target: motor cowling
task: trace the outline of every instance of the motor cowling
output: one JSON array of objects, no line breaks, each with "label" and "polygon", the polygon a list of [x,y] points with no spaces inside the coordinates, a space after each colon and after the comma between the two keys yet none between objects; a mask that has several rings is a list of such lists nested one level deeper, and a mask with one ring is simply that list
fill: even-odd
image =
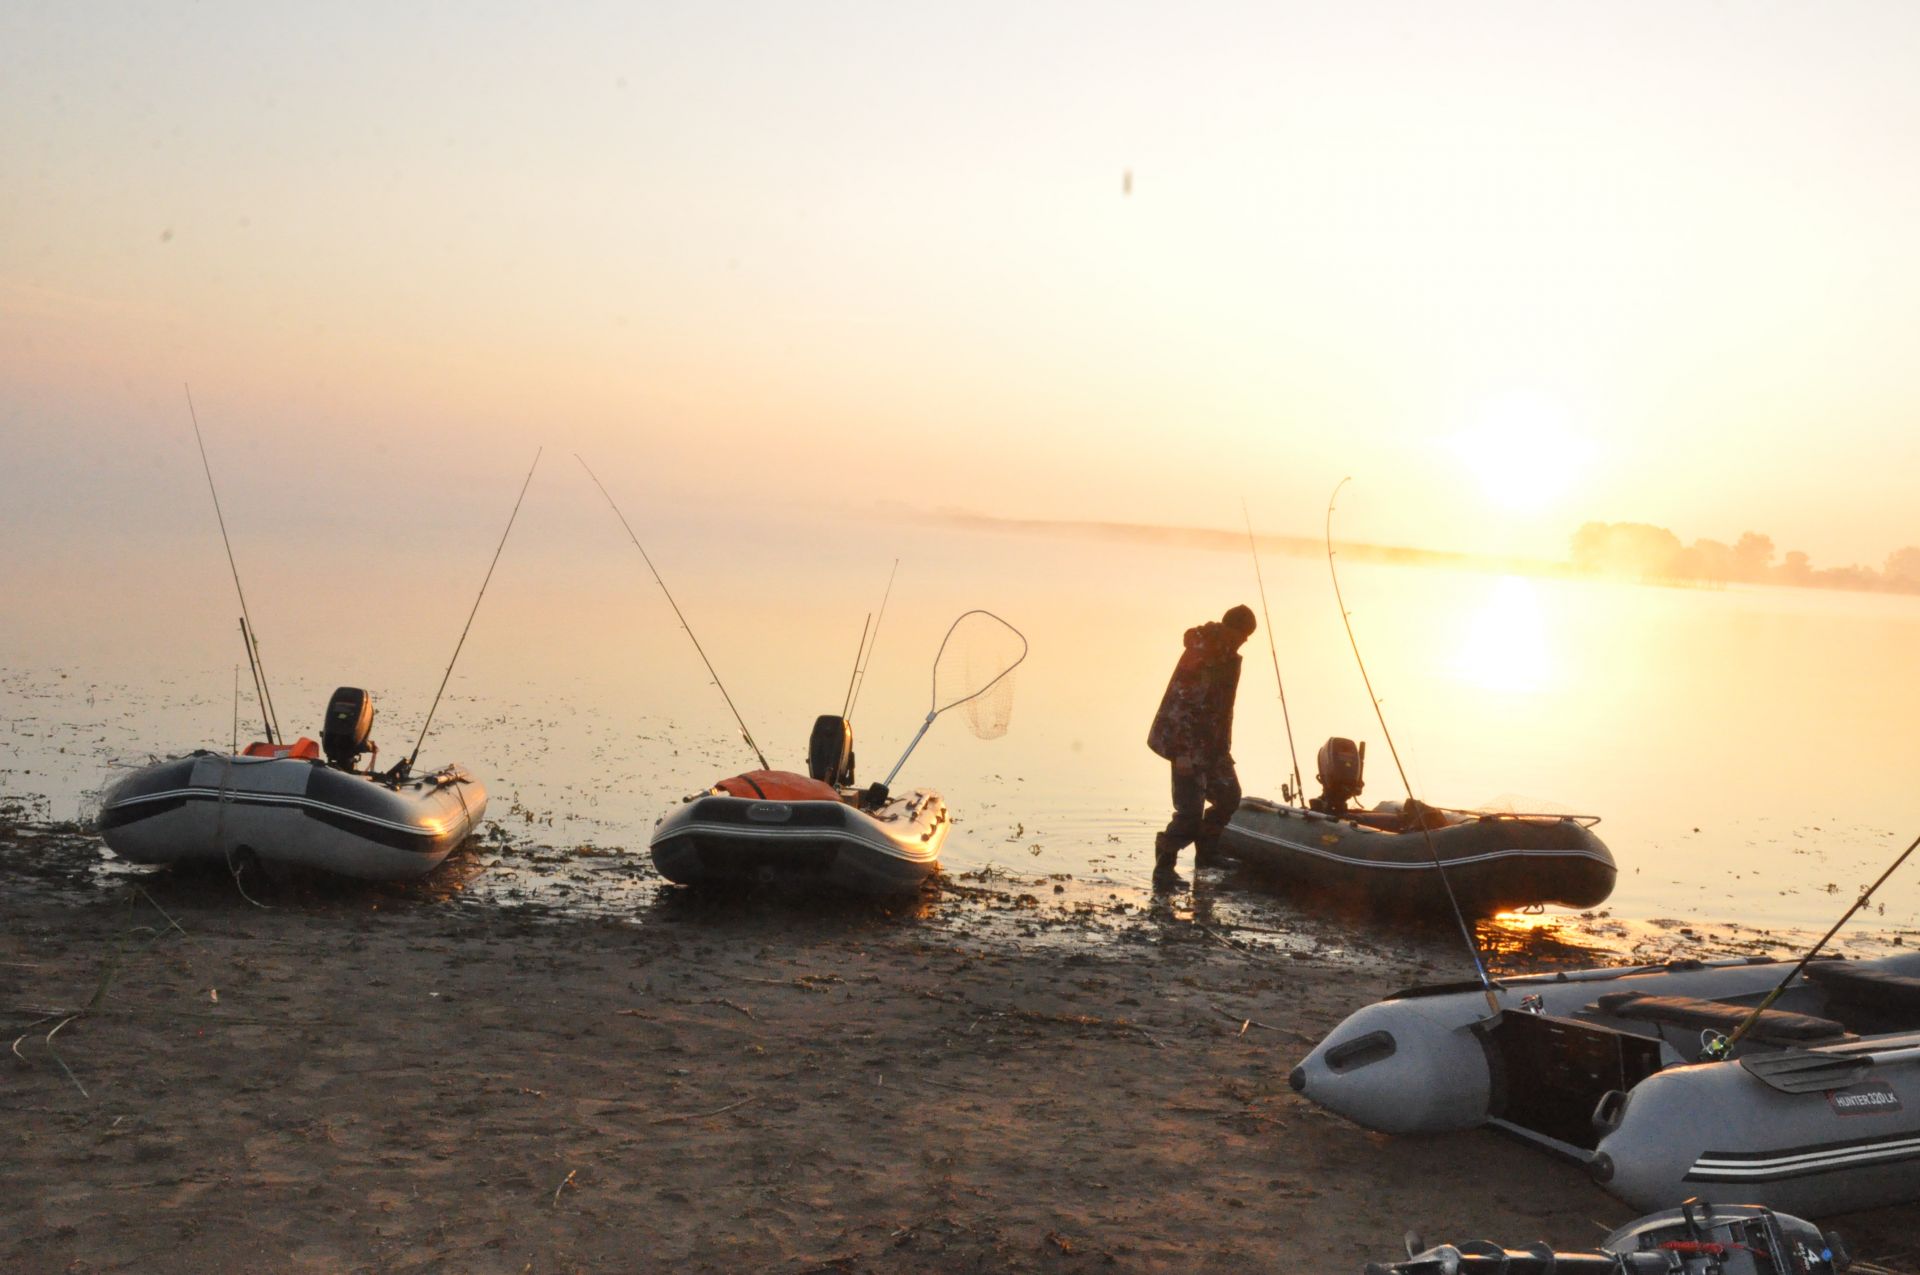
[{"label": "motor cowling", "polygon": [[1316,777],[1323,789],[1319,807],[1331,811],[1344,811],[1350,801],[1359,796],[1363,790],[1365,744],[1338,737],[1329,739],[1319,750],[1317,757],[1318,773]]},{"label": "motor cowling", "polygon": [[334,692],[327,706],[322,730],[322,749],[329,764],[337,768],[350,770],[359,757],[375,749],[370,739],[371,724],[376,713],[370,693],[360,688],[342,687]]},{"label": "motor cowling", "polygon": [[808,752],[808,774],[814,779],[840,787],[851,787],[855,784],[853,742],[850,721],[837,715],[823,715],[817,718],[811,733]]}]

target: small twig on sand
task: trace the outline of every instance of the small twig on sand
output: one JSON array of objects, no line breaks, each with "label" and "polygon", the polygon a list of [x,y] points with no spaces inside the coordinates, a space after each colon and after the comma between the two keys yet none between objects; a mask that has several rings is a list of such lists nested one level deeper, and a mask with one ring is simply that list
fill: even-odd
[{"label": "small twig on sand", "polygon": [[562,1191],[572,1184],[577,1173],[577,1168],[569,1172],[556,1189],[553,1196],[553,1205],[557,1207]]},{"label": "small twig on sand", "polygon": [[702,1003],[719,1005],[736,1011],[751,1019],[757,1020],[752,1010],[747,1007],[725,998],[710,998]]},{"label": "small twig on sand", "polygon": [[1219,1006],[1209,1006],[1217,1013],[1224,1017],[1241,1024],[1238,1035],[1244,1035],[1249,1027],[1257,1028],[1270,1031],[1280,1031],[1281,1029],[1229,1011]]},{"label": "small twig on sand", "polygon": [[26,1029],[12,1042],[12,1052],[23,1061],[28,1061],[19,1050],[19,1044],[31,1034],[33,1028],[58,1016],[58,1014],[47,1014],[27,1025]]},{"label": "small twig on sand", "polygon": [[90,1095],[59,1054],[53,1047],[53,1037],[68,1024],[82,1015],[74,1014],[65,1019],[47,1034],[43,1041],[48,1052],[84,1097],[90,1099]]},{"label": "small twig on sand", "polygon": [[707,1112],[675,1114],[657,1118],[651,1122],[655,1125],[709,1118],[730,1111],[754,1101],[754,1097],[750,1096],[727,1105]]}]

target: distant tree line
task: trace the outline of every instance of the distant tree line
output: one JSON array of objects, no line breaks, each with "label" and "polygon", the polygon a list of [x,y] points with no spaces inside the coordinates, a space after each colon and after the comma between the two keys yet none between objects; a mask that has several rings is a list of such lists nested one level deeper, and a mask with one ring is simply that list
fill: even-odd
[{"label": "distant tree line", "polygon": [[1771,537],[1748,531],[1732,544],[1701,538],[1688,546],[1670,529],[1639,523],[1588,522],[1572,538],[1572,563],[1577,570],[1658,582],[1757,583],[1870,591],[1920,593],[1920,546],[1906,546],[1891,553],[1879,570],[1861,565],[1832,568],[1814,568],[1805,552],[1789,551],[1778,562]]}]

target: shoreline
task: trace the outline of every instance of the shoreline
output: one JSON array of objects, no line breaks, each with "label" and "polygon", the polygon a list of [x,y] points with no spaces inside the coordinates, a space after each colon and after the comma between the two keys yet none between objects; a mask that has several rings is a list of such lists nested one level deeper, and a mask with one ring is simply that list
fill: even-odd
[{"label": "shoreline", "polygon": [[[1441,1139],[1383,1139],[1309,1106],[1286,1087],[1291,1064],[1348,1011],[1403,986],[1450,976],[1453,959],[1436,936],[1355,935],[1308,916],[1271,948],[1174,910],[1119,913],[1100,942],[1050,942],[1025,895],[958,881],[917,911],[667,898],[638,925],[480,898],[473,863],[424,889],[303,884],[250,904],[225,879],[94,871],[92,837],[71,827],[0,821],[10,876],[0,948],[12,1058],[0,1267],[84,1271],[1091,1270],[1095,1269],[1351,1271],[1398,1255],[1400,1233],[1579,1246],[1630,1215],[1577,1170],[1485,1131]],[[1919,1209],[1904,1207],[1835,1220],[1860,1255],[1897,1268],[1920,1266]],[[1546,966],[1580,959],[1544,946],[1520,958]]]}]

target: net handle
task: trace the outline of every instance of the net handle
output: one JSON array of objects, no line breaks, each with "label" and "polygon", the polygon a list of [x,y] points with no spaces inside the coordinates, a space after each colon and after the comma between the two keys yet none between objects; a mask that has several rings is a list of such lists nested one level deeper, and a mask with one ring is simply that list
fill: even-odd
[{"label": "net handle", "polygon": [[[929,712],[911,741],[879,787],[883,790],[890,789],[895,778],[936,719],[946,712],[981,696],[1005,679],[1025,660],[1030,648],[1024,634],[995,613],[977,608],[963,613],[951,624],[936,654],[933,667]],[[1004,670],[978,689],[943,706],[938,703],[938,669],[948,643],[961,622],[975,614],[986,616],[1003,626],[1021,641],[1021,652]]]}]

